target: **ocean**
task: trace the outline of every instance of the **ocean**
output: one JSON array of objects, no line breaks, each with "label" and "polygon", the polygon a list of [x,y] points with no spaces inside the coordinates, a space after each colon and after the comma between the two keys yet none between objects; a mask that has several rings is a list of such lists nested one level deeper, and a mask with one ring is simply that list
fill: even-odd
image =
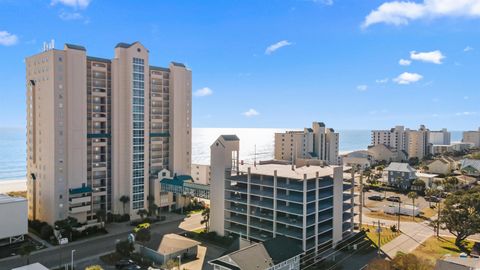
[{"label": "ocean", "polygon": [[[210,156],[210,146],[219,135],[226,134],[236,134],[240,139],[240,160],[253,161],[256,155],[257,160],[273,159],[274,137],[274,132],[282,132],[286,130],[297,130],[292,128],[287,129],[255,128],[193,128],[192,135],[192,162],[198,164],[209,164]],[[26,174],[26,153],[25,130],[20,128],[0,128],[0,180],[24,179]],[[370,142],[370,130],[339,130],[340,136],[340,152],[343,153],[356,150],[366,149]],[[452,141],[461,141],[462,131],[452,131]]]}]

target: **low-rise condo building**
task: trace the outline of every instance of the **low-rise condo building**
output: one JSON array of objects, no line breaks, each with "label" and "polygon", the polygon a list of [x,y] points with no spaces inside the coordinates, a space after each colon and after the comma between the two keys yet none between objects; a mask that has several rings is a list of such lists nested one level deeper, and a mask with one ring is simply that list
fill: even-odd
[{"label": "low-rise condo building", "polygon": [[211,229],[221,235],[229,235],[240,236],[251,240],[262,241],[282,235],[293,239],[304,251],[313,252],[324,246],[334,246],[345,237],[353,232],[353,190],[351,184],[343,182],[343,167],[337,166],[308,166],[298,167],[286,164],[262,164],[254,165],[240,164],[238,159],[239,141],[235,135],[223,135],[218,138],[211,147],[211,167],[212,173],[211,186]]},{"label": "low-rise condo building", "polygon": [[295,163],[295,159],[312,159],[324,161],[326,164],[333,165],[339,164],[339,133],[337,133],[331,128],[327,128],[323,122],[313,122],[312,128],[306,128],[302,131],[287,131],[283,133],[275,133],[275,144],[274,157],[278,160],[286,160]]},{"label": "low-rise condo building", "polygon": [[27,169],[29,218],[45,221],[51,224],[69,216],[77,218],[81,222],[96,220],[96,211],[102,210],[108,213],[123,213],[124,204],[120,201],[120,197],[128,197],[126,211],[135,217],[138,209],[148,208],[149,179],[158,177],[158,172],[165,168],[177,174],[190,174],[191,154],[191,71],[182,64],[172,62],[168,67],[151,66],[149,60],[149,50],[138,42],[130,44],[120,43],[115,47],[113,59],[100,58],[87,55],[86,47],[66,43],[63,50],[50,48],[26,59],[27,111]]},{"label": "low-rise condo building", "polygon": [[462,142],[467,143],[472,143],[473,145],[473,147],[479,148],[480,146],[480,128],[476,131],[464,131],[463,134]]}]

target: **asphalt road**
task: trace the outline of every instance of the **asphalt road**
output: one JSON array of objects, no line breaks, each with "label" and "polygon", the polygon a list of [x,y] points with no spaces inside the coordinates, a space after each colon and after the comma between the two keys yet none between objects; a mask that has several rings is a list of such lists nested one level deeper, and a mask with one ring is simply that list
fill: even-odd
[{"label": "asphalt road", "polygon": [[[63,246],[57,246],[38,251],[30,255],[30,263],[38,262],[49,268],[56,267],[70,262],[71,258],[71,251],[75,249],[74,256],[74,260],[80,260],[114,250],[117,240],[126,239],[129,233],[130,232],[122,232],[124,233],[111,234],[77,242],[73,242]],[[160,224],[155,224],[151,226],[152,237],[161,237],[165,234],[170,233],[179,233],[185,230],[190,230],[198,228],[200,224],[201,215],[194,215],[182,222],[176,221]],[[22,266],[26,264],[26,258],[21,258],[18,256],[0,261],[0,270],[9,270],[16,267]]]}]

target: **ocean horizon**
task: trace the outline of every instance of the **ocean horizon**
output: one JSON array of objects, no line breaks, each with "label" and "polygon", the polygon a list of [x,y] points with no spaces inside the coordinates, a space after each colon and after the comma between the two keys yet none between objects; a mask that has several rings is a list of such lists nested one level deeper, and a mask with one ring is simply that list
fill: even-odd
[{"label": "ocean horizon", "polygon": [[[192,163],[197,164],[209,164],[210,160],[210,146],[221,134],[236,134],[240,140],[240,159],[251,163],[255,158],[258,160],[265,160],[272,159],[274,154],[274,133],[289,130],[302,130],[302,128],[193,128],[192,133]],[[25,129],[21,128],[0,128],[0,181],[20,179],[25,179],[26,173],[26,148]],[[357,150],[367,149],[371,139],[370,130],[338,130],[340,137],[339,149],[340,153],[345,153]],[[462,136],[462,131],[451,131],[452,135],[452,141],[460,141]]]}]

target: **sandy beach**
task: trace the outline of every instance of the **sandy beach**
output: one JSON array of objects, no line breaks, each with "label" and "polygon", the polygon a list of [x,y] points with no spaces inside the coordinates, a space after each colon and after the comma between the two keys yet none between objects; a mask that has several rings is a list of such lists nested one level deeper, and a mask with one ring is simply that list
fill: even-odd
[{"label": "sandy beach", "polygon": [[25,191],[27,190],[26,179],[14,179],[10,180],[0,180],[0,193],[5,193],[13,191]]}]

